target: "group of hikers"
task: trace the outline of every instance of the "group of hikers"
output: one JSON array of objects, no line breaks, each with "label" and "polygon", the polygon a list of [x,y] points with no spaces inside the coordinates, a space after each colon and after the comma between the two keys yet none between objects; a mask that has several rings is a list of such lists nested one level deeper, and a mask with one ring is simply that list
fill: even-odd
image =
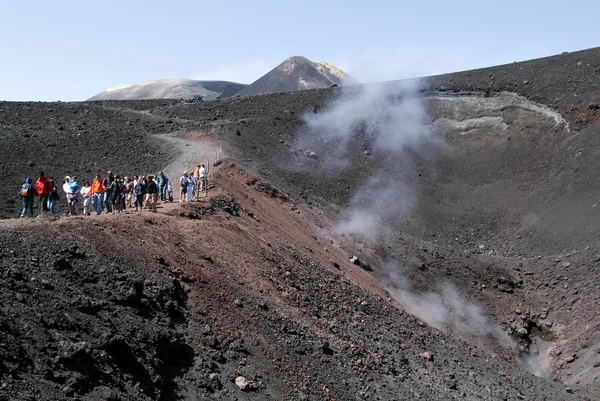
[{"label": "group of hikers", "polygon": [[[99,216],[103,211],[114,214],[123,212],[128,208],[141,212],[144,208],[156,213],[158,199],[162,202],[173,202],[173,184],[162,171],[155,175],[145,175],[122,178],[113,174],[112,170],[108,170],[106,178],[98,174],[93,181],[83,179],[83,185],[79,182],[77,176],[66,176],[62,182],[62,187],[67,203],[68,211],[67,216],[73,216],[79,214],[80,203],[82,208],[81,214],[89,216],[93,212]],[[40,171],[35,183],[31,177],[27,177],[19,192],[23,202],[21,218],[34,216],[34,207],[35,199],[39,196],[40,211],[55,214],[56,205],[61,196],[59,189],[53,179],[46,177],[44,172]],[[179,202],[196,200],[198,193],[204,190],[208,186],[206,168],[203,164],[198,166],[193,173],[184,172],[180,180],[181,192]]]}]

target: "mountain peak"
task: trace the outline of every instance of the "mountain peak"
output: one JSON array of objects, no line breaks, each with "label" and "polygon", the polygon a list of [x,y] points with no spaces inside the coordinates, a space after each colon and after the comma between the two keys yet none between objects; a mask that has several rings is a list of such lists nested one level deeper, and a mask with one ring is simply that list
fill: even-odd
[{"label": "mountain peak", "polygon": [[284,92],[308,89],[325,88],[334,85],[343,85],[358,82],[340,69],[325,62],[317,63],[302,56],[294,56],[285,60],[271,71],[241,91],[240,94],[245,95],[280,92]]}]

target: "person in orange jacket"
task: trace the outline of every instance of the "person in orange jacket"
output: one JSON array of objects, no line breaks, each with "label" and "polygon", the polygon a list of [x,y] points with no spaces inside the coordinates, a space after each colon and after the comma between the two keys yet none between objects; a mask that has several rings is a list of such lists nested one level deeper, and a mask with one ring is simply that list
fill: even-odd
[{"label": "person in orange jacket", "polygon": [[48,204],[48,198],[54,187],[53,183],[46,177],[43,171],[39,171],[39,177],[35,184],[36,190],[40,198],[41,207],[41,211],[45,212],[49,211]]},{"label": "person in orange jacket", "polygon": [[90,196],[93,197],[93,204],[95,209],[96,215],[100,215],[102,211],[102,204],[103,202],[105,189],[104,188],[101,176],[97,174],[95,179],[92,184],[90,192]]}]

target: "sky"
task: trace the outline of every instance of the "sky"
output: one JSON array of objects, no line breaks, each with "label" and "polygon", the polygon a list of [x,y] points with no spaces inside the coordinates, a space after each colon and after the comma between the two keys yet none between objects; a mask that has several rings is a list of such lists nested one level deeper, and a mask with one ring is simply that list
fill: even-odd
[{"label": "sky", "polygon": [[140,1],[0,0],[0,100],[82,101],[110,87],[122,84],[137,84],[161,78],[182,78],[231,81],[251,83],[290,56],[303,56],[317,62],[325,61],[338,67],[363,82],[369,82],[425,76],[508,63],[600,46],[597,1],[529,0],[512,1],[448,0],[332,1],[202,0]]}]

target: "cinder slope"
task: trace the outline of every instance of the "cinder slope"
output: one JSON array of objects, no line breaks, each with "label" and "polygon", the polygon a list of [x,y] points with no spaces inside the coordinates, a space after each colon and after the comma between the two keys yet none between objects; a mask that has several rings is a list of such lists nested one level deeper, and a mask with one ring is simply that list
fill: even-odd
[{"label": "cinder slope", "polygon": [[309,89],[325,88],[335,85],[341,86],[347,84],[356,83],[356,80],[337,68],[326,63],[316,63],[303,57],[290,57],[269,72],[239,92],[242,95],[250,95],[267,93],[286,92]]},{"label": "cinder slope", "polygon": [[[361,398],[451,400],[523,399],[576,400],[578,394],[571,394],[559,383],[545,382],[516,368],[509,352],[490,357],[486,351],[430,327],[412,315],[402,311],[369,273],[347,261],[348,242],[329,234],[328,223],[316,209],[307,208],[297,196],[282,191],[232,165],[224,164],[213,170],[213,191],[198,203],[161,206],[158,214],[147,213],[53,220],[5,221],[0,224],[0,300],[0,332],[7,341],[0,342],[0,398],[13,400],[110,399],[195,399],[199,397],[248,400],[347,399]],[[236,385],[241,375],[250,382],[243,392]]]},{"label": "cinder slope", "polygon": [[[600,48],[542,59],[425,79],[422,91],[431,128],[445,145],[412,153],[395,172],[417,193],[414,208],[400,218],[392,219],[395,236],[390,243],[371,246],[348,237],[343,252],[357,253],[372,263],[373,272],[355,281],[372,293],[378,293],[369,280],[390,278],[381,260],[392,257],[401,263],[417,294],[435,291],[448,280],[468,301],[486,311],[491,321],[500,325],[526,348],[544,344],[551,348],[529,368],[547,368],[543,374],[580,387],[599,388],[600,317],[594,312],[600,299],[600,255],[597,174],[600,169],[600,112],[595,104],[599,98]],[[372,148],[362,124],[349,131],[347,169],[332,171],[323,162],[336,147],[327,143],[316,149],[317,159],[297,139],[305,127],[304,115],[319,115],[340,101],[344,92],[339,88],[235,98],[212,102],[144,101],[60,104],[28,103],[0,103],[1,149],[6,157],[0,162],[8,182],[0,188],[0,211],[4,217],[18,215],[18,182],[41,167],[54,177],[74,173],[86,177],[110,168],[123,172],[151,172],[170,164],[178,153],[153,136],[173,133],[210,140],[236,162],[249,167],[261,180],[265,177],[294,199],[290,210],[304,218],[315,207],[316,226],[331,231],[317,210],[321,209],[337,222],[361,185],[369,181],[383,160]],[[256,244],[275,244],[274,231],[291,244],[304,244],[305,227],[283,235],[269,224],[268,235],[253,237],[255,221],[247,216],[241,221],[251,229],[242,232],[256,250]],[[337,281],[316,273],[324,271],[320,266],[312,270],[273,261],[272,279],[309,275],[329,289]],[[223,257],[237,252],[239,227],[227,226],[229,231],[219,231],[210,247],[224,250]],[[17,231],[7,231],[5,239],[24,238],[23,246],[45,246],[44,238],[55,238],[54,230],[30,238],[22,232],[37,232],[38,221]],[[565,398],[570,395],[539,378],[526,395],[531,399]],[[259,257],[248,252],[242,259],[230,262],[227,278],[238,277],[237,264],[249,260],[262,268],[263,258],[274,257],[268,245],[261,246]],[[253,203],[256,197],[238,187],[232,194],[263,222]],[[281,291],[313,295],[323,290],[295,279],[292,291],[281,285]],[[306,313],[327,326],[337,314],[335,305],[329,310],[311,310]],[[481,387],[495,376],[479,364],[473,366],[478,382],[466,386]],[[501,371],[497,376],[529,386],[529,373]],[[317,232],[318,246],[308,252],[325,267],[321,246],[333,249]],[[133,225],[125,230],[161,233],[165,224]],[[452,366],[454,345],[445,350],[441,341],[434,352],[444,356],[443,364]],[[325,374],[318,366],[328,360],[303,359],[304,366],[316,366],[308,375],[315,377]],[[482,394],[471,388],[466,396],[484,399],[506,395]],[[236,294],[237,283],[214,282],[225,287],[224,294]],[[288,390],[281,375],[266,388]],[[78,232],[77,223],[60,222],[64,233]],[[368,344],[385,343],[387,331],[380,331]],[[449,398],[437,385],[423,394]],[[27,260],[9,257],[7,266],[27,265]],[[105,227],[105,237],[110,238],[123,227]],[[413,337],[416,327],[402,321],[409,329],[399,336]],[[202,210],[185,211],[191,220],[204,215]],[[261,323],[266,321],[253,312],[245,318]],[[333,333],[338,337],[359,341],[360,336]],[[319,304],[327,308],[334,298],[321,298]],[[220,215],[216,225],[235,219]],[[220,313],[220,323],[236,320]],[[360,380],[370,384],[369,375],[358,373]],[[280,336],[287,345],[296,344],[291,338]],[[352,323],[362,321],[362,315],[353,315]],[[275,205],[264,205],[262,211],[275,210]],[[373,322],[387,321],[378,313]],[[339,367],[346,378],[355,376]],[[342,265],[343,272],[351,273],[351,267]],[[299,257],[295,251],[288,256],[297,261]],[[393,349],[382,345],[383,354]],[[173,236],[162,244],[172,245]],[[226,170],[233,178],[239,172]]]},{"label": "cinder slope", "polygon": [[88,100],[92,101],[99,100],[136,100],[159,99],[188,99],[201,98],[207,100],[212,100],[218,97],[224,97],[231,96],[247,86],[246,85],[233,82],[223,81],[207,81],[184,79],[173,79],[168,79],[156,80],[137,85],[122,85],[110,88],[92,97]]}]

